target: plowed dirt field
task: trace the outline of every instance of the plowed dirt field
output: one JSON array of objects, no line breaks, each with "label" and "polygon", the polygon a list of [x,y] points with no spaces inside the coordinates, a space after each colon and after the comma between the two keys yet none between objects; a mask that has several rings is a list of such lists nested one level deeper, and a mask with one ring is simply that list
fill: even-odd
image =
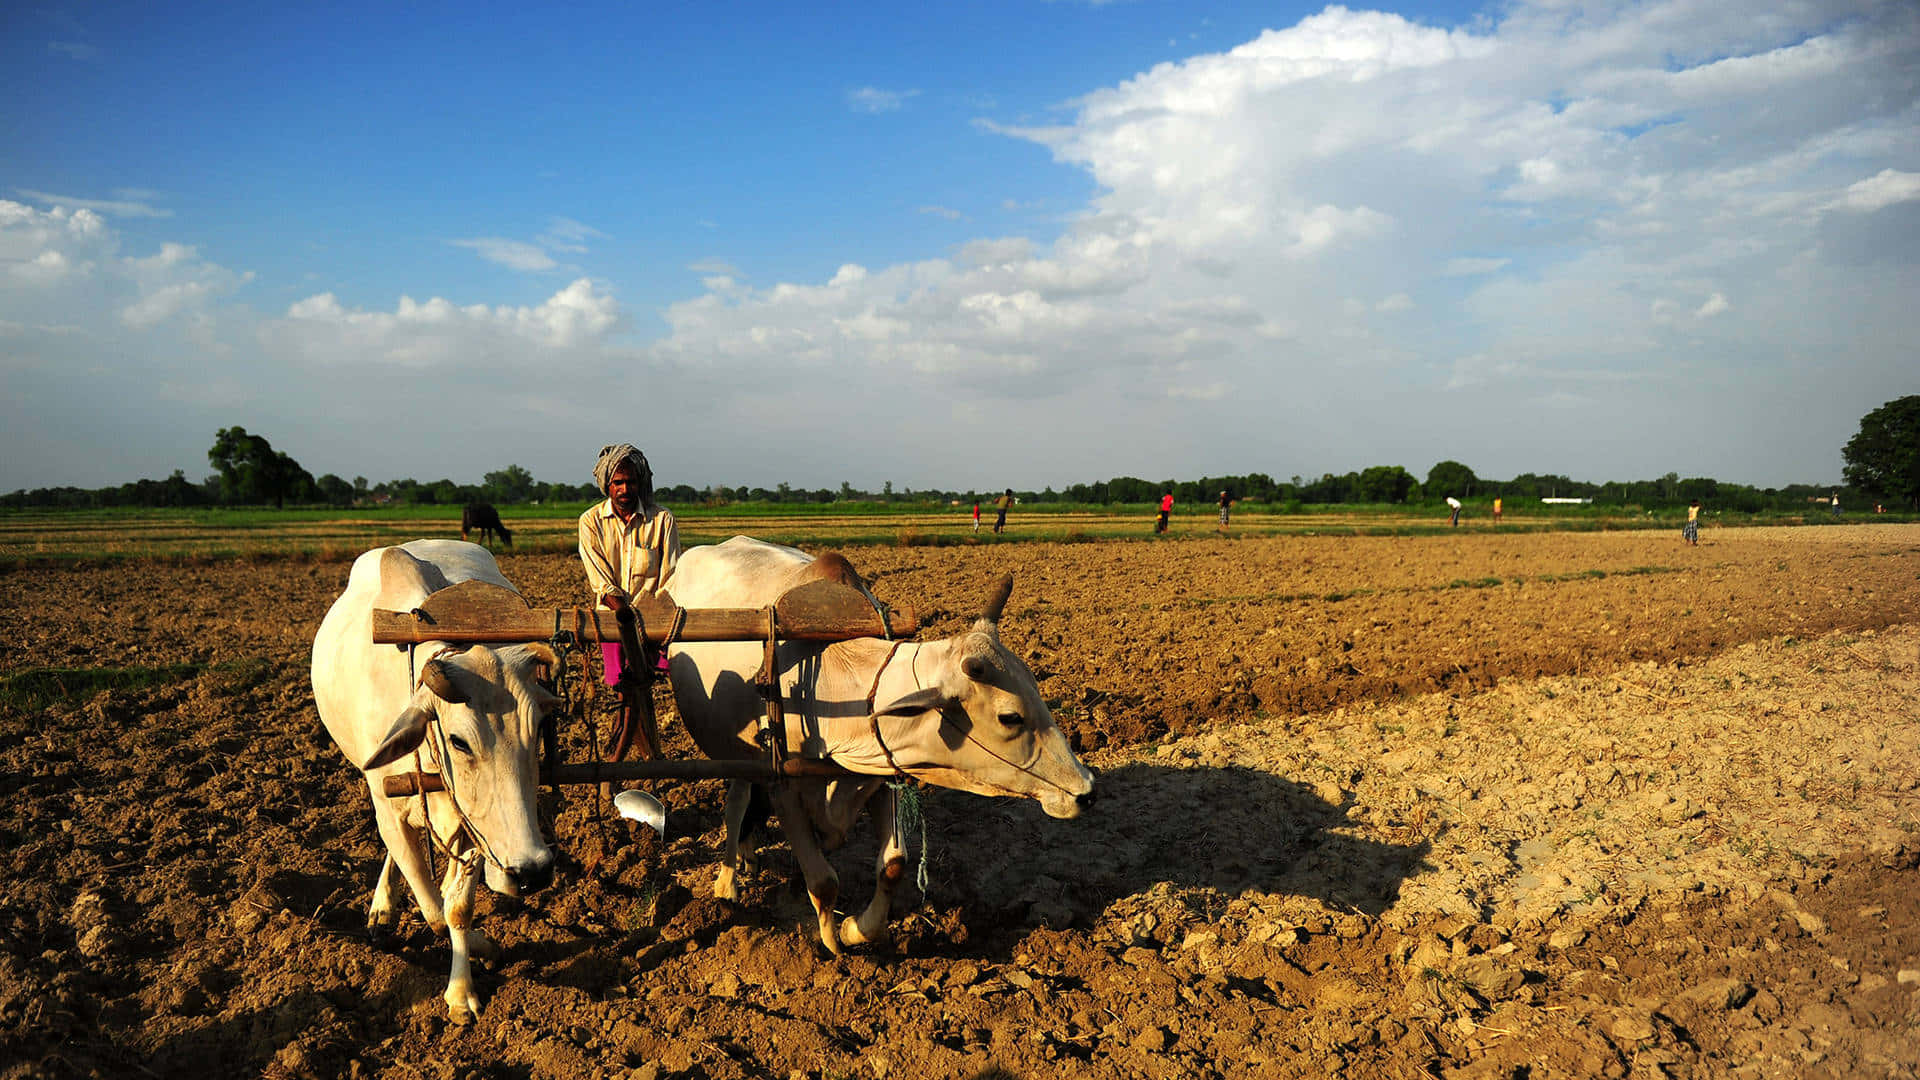
[{"label": "plowed dirt field", "polygon": [[[329,1077],[1398,1077],[1915,1076],[1920,1057],[1920,526],[1709,530],[1696,548],[1667,533],[1236,539],[849,550],[886,600],[917,606],[928,637],[962,628],[1004,571],[1018,583],[1002,627],[1099,779],[1100,802],[1075,822],[1047,820],[1036,805],[924,790],[928,884],[896,906],[894,941],[833,962],[804,933],[812,918],[777,845],[737,906],[711,898],[722,823],[717,782],[659,784],[675,815],[665,843],[595,818],[589,788],[546,800],[563,868],[556,885],[516,906],[483,893],[479,920],[504,950],[478,977],[484,1006],[476,1024],[446,1022],[447,951],[411,912],[395,947],[365,940],[365,909],[381,853],[361,781],[317,723],[307,679],[310,639],[347,575],[344,562],[21,570],[0,576],[0,865],[0,1077]],[[506,557],[502,567],[536,605],[583,603],[579,563],[563,556]],[[871,888],[871,839],[862,831],[836,859],[847,904]],[[157,669],[150,685],[118,689],[62,669]]]}]

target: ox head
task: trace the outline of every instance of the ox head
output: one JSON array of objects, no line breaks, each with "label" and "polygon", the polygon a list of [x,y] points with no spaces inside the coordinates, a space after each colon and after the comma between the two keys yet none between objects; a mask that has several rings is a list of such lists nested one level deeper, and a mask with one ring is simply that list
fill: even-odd
[{"label": "ox head", "polygon": [[1013,585],[1010,574],[1000,581],[981,615],[970,629],[948,640],[943,654],[931,651],[922,655],[940,656],[931,672],[922,669],[918,675],[932,684],[876,709],[876,716],[915,717],[896,746],[891,730],[885,734],[897,762],[909,773],[936,784],[985,795],[1033,797],[1052,818],[1074,818],[1093,798],[1093,775],[1074,754],[1041,695],[1031,670],[999,640],[998,624]]},{"label": "ox head", "polygon": [[551,881],[554,858],[541,833],[536,807],[540,721],[560,700],[536,681],[535,664],[558,668],[559,659],[550,647],[538,643],[496,650],[483,646],[445,653],[422,665],[419,684],[381,743],[361,768],[371,772],[420,749],[429,760],[437,760],[449,794],[474,831],[486,860],[489,887],[509,895],[544,887]]}]

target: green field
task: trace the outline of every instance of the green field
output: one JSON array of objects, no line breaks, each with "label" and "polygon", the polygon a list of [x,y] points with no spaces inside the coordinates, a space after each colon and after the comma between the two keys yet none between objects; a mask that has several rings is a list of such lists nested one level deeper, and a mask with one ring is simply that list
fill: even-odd
[{"label": "green field", "polygon": [[[460,509],[448,505],[383,508],[338,508],[177,510],[0,511],[0,568],[131,559],[190,561],[259,558],[343,562],[368,549],[423,537],[458,537]],[[1008,531],[997,537],[990,532],[991,511],[983,508],[983,527],[973,532],[969,506],[895,502],[810,505],[774,504],[674,507],[684,543],[690,546],[742,534],[804,546],[995,544],[1043,541],[1155,540],[1220,536],[1212,507],[1176,509],[1166,538],[1152,535],[1154,511],[1148,506],[1020,505],[1009,516]],[[1449,532],[1445,507],[1403,506],[1243,506],[1234,510],[1230,537],[1286,535],[1418,535]],[[1579,531],[1678,527],[1684,511],[1651,514],[1637,508],[1558,506],[1509,510],[1500,531]],[[547,553],[574,549],[577,517],[585,503],[500,507],[520,553]],[[1799,515],[1710,515],[1709,525],[1801,524]],[[1470,506],[1459,529],[1478,532],[1496,529],[1485,506]],[[1826,515],[1809,515],[1808,524],[1828,522]]]}]

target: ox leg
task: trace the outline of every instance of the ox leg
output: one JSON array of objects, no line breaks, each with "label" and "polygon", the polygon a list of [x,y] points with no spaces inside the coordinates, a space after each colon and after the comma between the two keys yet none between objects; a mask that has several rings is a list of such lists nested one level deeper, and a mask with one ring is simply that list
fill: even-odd
[{"label": "ox leg", "polygon": [[893,895],[906,870],[907,853],[896,828],[896,794],[892,788],[883,785],[872,796],[867,806],[879,843],[875,872],[875,892],[869,905],[859,916],[846,918],[839,927],[842,944],[855,945],[882,941],[888,936],[887,927]]},{"label": "ox leg", "polygon": [[[388,858],[406,880],[429,928],[437,934],[443,931],[445,922],[440,890],[429,875],[426,856],[428,842],[423,829],[403,820],[401,814],[381,792],[374,794],[376,823],[388,852]],[[389,872],[383,869],[382,882],[386,880]]]},{"label": "ox leg", "polygon": [[748,781],[734,780],[728,783],[725,811],[726,833],[724,857],[715,878],[714,893],[716,898],[729,901],[738,901],[739,879],[750,873],[755,837],[747,833],[744,826],[752,794],[752,786]]},{"label": "ox leg", "polygon": [[498,949],[488,936],[472,925],[471,913],[477,882],[483,878],[479,868],[484,867],[484,877],[492,877],[499,873],[493,864],[482,862],[476,849],[468,848],[458,857],[449,859],[441,885],[441,895],[446,906],[449,931],[451,935],[455,919],[454,908],[460,901],[460,889],[466,889],[465,902],[468,914],[465,936],[465,951],[468,956],[486,960],[497,959]]},{"label": "ox leg", "polygon": [[836,930],[834,906],[838,897],[838,878],[821,848],[802,800],[791,783],[777,783],[769,786],[773,803],[801,872],[816,915],[820,941],[834,957],[840,957],[841,949]]},{"label": "ox leg", "polygon": [[375,882],[367,922],[367,931],[370,939],[377,943],[383,942],[392,935],[398,923],[399,913],[393,899],[394,884],[400,876],[393,856],[389,852],[384,858]]},{"label": "ox leg", "polygon": [[470,850],[450,859],[445,883],[446,915],[452,957],[449,981],[443,997],[448,1006],[450,1023],[467,1024],[477,1016],[481,1005],[472,983],[470,960],[477,938],[480,945],[488,944],[472,929],[473,907],[476,890],[476,864],[479,860],[478,852]]}]

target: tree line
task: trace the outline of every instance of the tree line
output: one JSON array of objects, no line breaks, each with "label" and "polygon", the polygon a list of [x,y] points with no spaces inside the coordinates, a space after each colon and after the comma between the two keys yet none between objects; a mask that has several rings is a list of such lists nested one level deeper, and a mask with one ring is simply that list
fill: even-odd
[{"label": "tree line", "polygon": [[[1920,398],[1919,394],[1890,402],[1863,418],[1860,431],[1843,449],[1845,485],[1794,484],[1764,488],[1668,473],[1656,479],[1594,483],[1555,474],[1524,473],[1507,480],[1484,479],[1460,461],[1440,460],[1420,480],[1401,465],[1383,465],[1309,480],[1297,475],[1283,481],[1262,473],[1151,481],[1133,477],[1014,492],[1024,502],[1106,505],[1152,504],[1169,492],[1182,505],[1213,505],[1224,491],[1233,500],[1285,507],[1293,505],[1438,503],[1449,497],[1480,501],[1502,498],[1516,503],[1551,497],[1589,499],[1597,506],[1670,508],[1698,500],[1717,509],[1739,512],[1794,511],[1837,494],[1845,505],[1866,509],[1875,501],[1920,511]],[[195,483],[177,469],[165,480],[148,479],[96,489],[69,487],[22,489],[0,497],[0,508],[82,508],[131,507],[463,505],[480,501],[500,505],[594,501],[602,495],[591,483],[571,484],[538,481],[517,463],[485,475],[479,484],[399,479],[370,484],[364,476],[347,480],[331,473],[316,477],[263,437],[238,426],[219,430],[207,457],[215,472]],[[968,503],[989,500],[1000,492],[896,489],[890,480],[876,493],[843,482],[836,488],[671,485],[658,488],[655,496],[668,505],[879,503]]]}]

